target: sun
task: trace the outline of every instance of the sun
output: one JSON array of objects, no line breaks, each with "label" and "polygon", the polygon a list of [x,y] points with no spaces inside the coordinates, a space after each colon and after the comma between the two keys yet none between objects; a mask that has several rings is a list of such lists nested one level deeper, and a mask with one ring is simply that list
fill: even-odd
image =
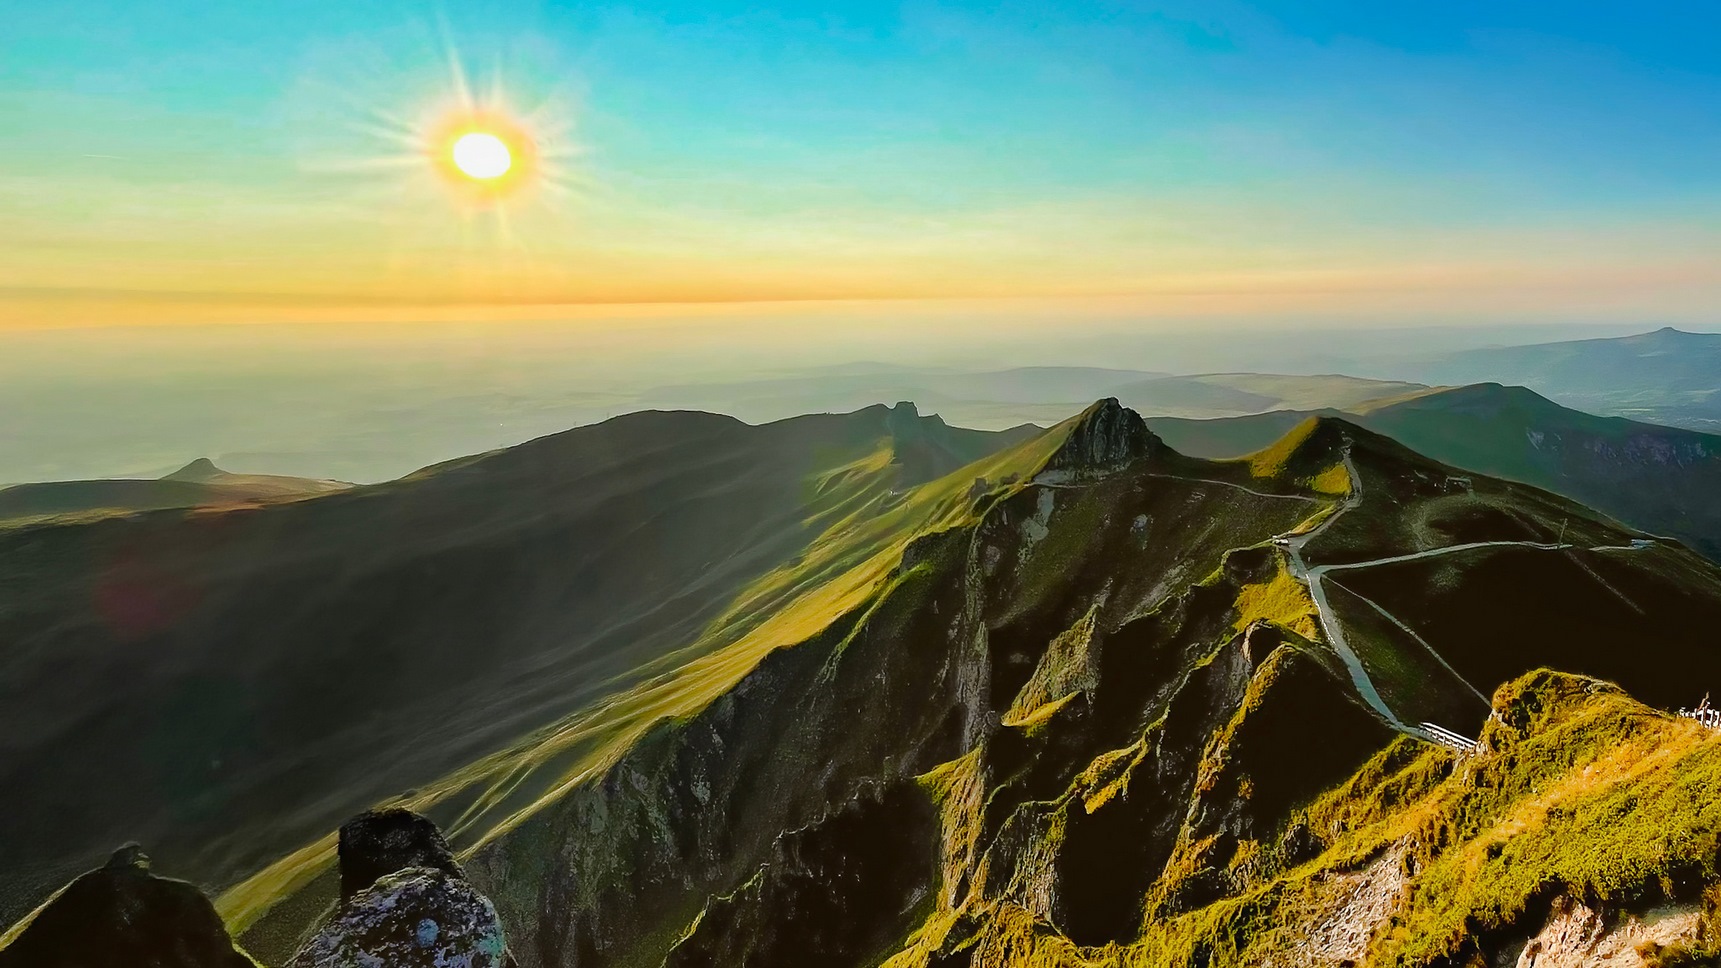
[{"label": "sun", "polygon": [[487,181],[503,177],[513,166],[513,155],[508,146],[500,137],[488,132],[475,131],[463,134],[456,139],[451,147],[451,158],[456,168],[470,178]]},{"label": "sun", "polygon": [[558,175],[553,157],[545,156],[535,124],[497,106],[466,103],[439,112],[420,130],[421,151],[454,197],[479,208],[493,208],[503,202],[533,196],[531,189]]}]

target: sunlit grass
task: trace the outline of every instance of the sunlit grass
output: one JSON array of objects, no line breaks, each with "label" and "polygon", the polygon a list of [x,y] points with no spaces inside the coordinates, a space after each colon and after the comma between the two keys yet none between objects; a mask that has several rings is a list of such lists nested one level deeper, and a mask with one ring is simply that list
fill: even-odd
[{"label": "sunlit grass", "polygon": [[[977,475],[996,483],[1012,477],[1017,488],[1043,466],[1062,442],[1066,428],[1062,425],[942,478],[899,492],[888,437],[874,451],[839,467],[809,477],[803,488],[806,521],[820,533],[800,559],[771,571],[751,584],[687,647],[660,662],[653,678],[608,696],[506,750],[484,758],[394,802],[420,812],[471,798],[448,831],[469,854],[520,824],[579,785],[599,775],[661,720],[692,715],[731,689],[771,651],[811,639],[840,616],[864,604],[899,565],[905,547],[918,535],[954,527],[973,518],[969,495]],[[335,835],[331,832],[222,893],[216,907],[236,935],[255,924],[269,909],[310,884],[334,864]]]}]

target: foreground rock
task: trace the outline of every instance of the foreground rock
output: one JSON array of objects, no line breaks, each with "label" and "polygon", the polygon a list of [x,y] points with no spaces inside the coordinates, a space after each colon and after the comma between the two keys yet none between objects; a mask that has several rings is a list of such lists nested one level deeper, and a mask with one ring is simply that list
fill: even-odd
[{"label": "foreground rock", "polygon": [[292,959],[292,968],[502,968],[513,965],[502,926],[492,903],[468,883],[445,838],[431,820],[402,808],[363,813],[342,826],[339,837],[341,899],[334,913],[315,932]]},{"label": "foreground rock", "polygon": [[507,953],[503,929],[492,904],[465,881],[446,872],[429,868],[411,868],[387,875],[342,905],[295,957],[292,968],[357,968],[361,966],[387,966],[391,968],[502,968],[513,963]]},{"label": "foreground rock", "polygon": [[256,968],[255,963],[234,945],[212,903],[195,885],[150,874],[148,858],[134,845],[118,850],[105,867],[81,875],[44,906],[0,954],[2,968]]}]

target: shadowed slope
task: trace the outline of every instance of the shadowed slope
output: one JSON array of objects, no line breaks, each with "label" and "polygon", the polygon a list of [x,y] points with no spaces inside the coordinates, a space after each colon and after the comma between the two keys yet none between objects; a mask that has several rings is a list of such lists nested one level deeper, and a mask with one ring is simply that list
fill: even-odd
[{"label": "shadowed slope", "polygon": [[12,872],[0,908],[14,916],[114,841],[141,838],[172,868],[217,888],[318,836],[344,815],[474,761],[599,696],[654,676],[655,664],[695,645],[744,588],[804,553],[813,538],[844,521],[852,528],[893,512],[908,488],[1006,445],[1011,437],[953,429],[904,408],[875,407],[855,414],[807,417],[762,427],[698,413],[643,413],[422,471],[402,481],[261,508],[154,512],[84,523],[0,531],[0,732],[0,787],[31,792],[13,801],[0,843],[0,868]]},{"label": "shadowed slope", "polygon": [[78,877],[31,915],[29,921],[0,936],[0,968],[257,968],[256,963],[233,943],[209,899],[193,884],[152,875],[148,858],[134,845],[116,851],[107,864]]}]

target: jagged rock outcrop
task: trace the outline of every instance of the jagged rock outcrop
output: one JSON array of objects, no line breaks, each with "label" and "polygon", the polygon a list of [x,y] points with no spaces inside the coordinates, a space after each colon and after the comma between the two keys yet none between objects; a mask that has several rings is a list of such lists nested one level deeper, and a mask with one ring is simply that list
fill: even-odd
[{"label": "jagged rock outcrop", "polygon": [[11,943],[0,950],[0,968],[255,968],[255,963],[233,943],[213,904],[194,884],[152,875],[147,857],[136,844],[121,847],[104,867],[81,875],[38,911]]},{"label": "jagged rock outcrop", "polygon": [[362,813],[342,826],[339,836],[341,899],[335,910],[293,957],[291,968],[506,968],[515,964],[507,948],[504,929],[490,900],[468,883],[443,834],[431,820],[407,809],[393,808]]},{"label": "jagged rock outcrop", "polygon": [[348,900],[311,938],[292,961],[292,968],[495,968],[510,965],[503,927],[490,901],[461,878],[433,868],[410,868],[387,875]]},{"label": "jagged rock outcrop", "polygon": [[1151,456],[1165,448],[1163,444],[1147,427],[1142,417],[1133,410],[1122,406],[1115,397],[1096,402],[1082,414],[1060,447],[1046,463],[1040,479],[1049,480],[1070,476],[1079,476],[1118,469],[1137,459]]},{"label": "jagged rock outcrop", "polygon": [[1525,943],[1515,960],[1501,963],[1517,968],[1590,968],[1601,964],[1613,968],[1690,968],[1716,964],[1715,952],[1707,942],[1714,940],[1701,911],[1693,904],[1643,914],[1598,910],[1568,896],[1555,899],[1546,924]]}]

